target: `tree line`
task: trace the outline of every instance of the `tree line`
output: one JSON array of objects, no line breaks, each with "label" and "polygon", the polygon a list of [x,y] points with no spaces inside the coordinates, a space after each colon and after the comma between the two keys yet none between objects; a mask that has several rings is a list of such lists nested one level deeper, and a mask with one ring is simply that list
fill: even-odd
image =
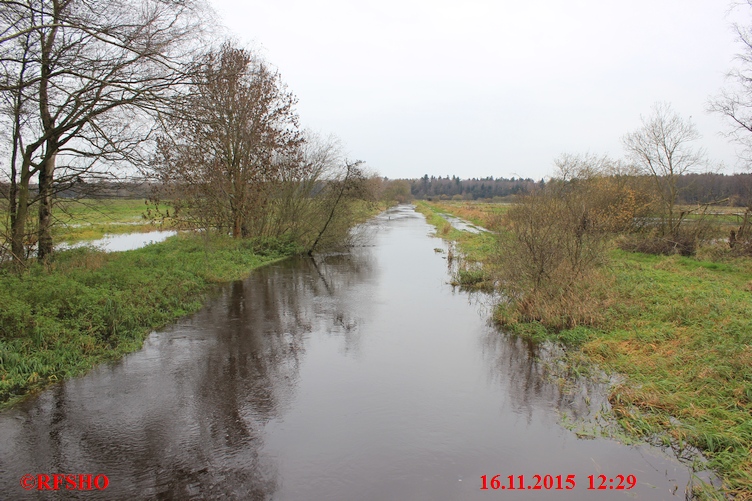
[{"label": "tree line", "polygon": [[453,198],[470,200],[502,198],[528,192],[538,184],[545,184],[542,179],[536,182],[532,179],[499,178],[489,177],[478,179],[461,179],[455,176],[438,177],[426,175],[420,178],[407,180],[410,185],[410,191],[413,197],[421,199],[435,198],[439,199]]},{"label": "tree line", "polygon": [[[513,201],[515,196],[529,193],[533,190],[545,186],[546,180],[493,178],[494,177],[462,179],[455,176],[438,177],[426,175],[420,178],[400,180],[408,183],[411,196],[418,199],[502,201]],[[677,203],[684,205],[703,204],[716,202],[733,207],[747,207],[752,201],[752,174],[748,173],[727,174],[712,172],[691,172],[678,175],[676,179],[677,189]]]}]

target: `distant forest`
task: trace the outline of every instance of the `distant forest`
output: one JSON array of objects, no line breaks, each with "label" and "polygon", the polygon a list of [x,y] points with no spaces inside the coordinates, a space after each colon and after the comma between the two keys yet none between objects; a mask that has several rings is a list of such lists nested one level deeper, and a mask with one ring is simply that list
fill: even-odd
[{"label": "distant forest", "polygon": [[[415,199],[513,201],[516,195],[528,193],[536,187],[543,187],[547,181],[528,178],[496,178],[492,177],[464,179],[454,176],[439,177],[426,175],[416,179],[383,180],[392,183],[409,185],[411,196]],[[752,206],[752,173],[731,175],[707,173],[681,175],[677,183],[680,189],[678,203],[690,204],[720,202],[725,205],[736,206]],[[56,195],[61,198],[148,198],[153,194],[150,183],[121,182],[105,182],[87,183],[79,181],[71,183]],[[0,182],[0,196],[7,196],[8,185]]]},{"label": "distant forest", "polygon": [[[483,178],[461,179],[455,176],[438,177],[425,175],[421,178],[401,180],[409,183],[412,196],[418,199],[490,200],[511,199],[516,195],[526,193],[538,186],[546,185],[543,179],[536,181],[529,178]],[[735,174],[731,175],[707,173],[703,174],[689,174],[681,176],[678,181],[679,193],[679,203],[690,204],[720,202],[734,206],[746,206],[752,203],[752,174]]]},{"label": "distant forest", "polygon": [[544,180],[536,181],[529,178],[525,179],[519,178],[496,178],[490,177],[479,179],[469,179],[463,180],[455,176],[438,177],[425,175],[420,179],[406,179],[410,184],[411,193],[414,198],[423,199],[461,199],[470,200],[504,198],[529,192],[537,185],[544,185]]}]

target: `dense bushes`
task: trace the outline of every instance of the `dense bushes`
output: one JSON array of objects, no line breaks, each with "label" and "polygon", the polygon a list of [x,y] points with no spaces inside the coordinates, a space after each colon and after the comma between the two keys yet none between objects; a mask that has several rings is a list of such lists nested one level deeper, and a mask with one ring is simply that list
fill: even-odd
[{"label": "dense bushes", "polygon": [[500,236],[499,263],[499,283],[506,300],[499,310],[498,318],[503,324],[536,321],[554,329],[566,328],[596,322],[599,316],[598,290],[602,281],[596,267],[604,262],[607,239],[616,232],[628,229],[644,213],[646,205],[639,192],[630,185],[630,178],[612,174],[610,163],[605,159],[566,157],[559,162],[563,176],[520,198],[517,204],[507,212],[503,231]]}]

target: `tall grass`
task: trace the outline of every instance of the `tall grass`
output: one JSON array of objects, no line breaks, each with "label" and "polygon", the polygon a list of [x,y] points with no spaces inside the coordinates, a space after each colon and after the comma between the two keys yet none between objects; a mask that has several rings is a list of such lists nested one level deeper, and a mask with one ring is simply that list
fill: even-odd
[{"label": "tall grass", "polygon": [[456,229],[444,218],[439,214],[446,212],[436,204],[418,200],[416,204],[416,210],[424,215],[428,223],[435,227],[437,236],[454,243],[447,257],[453,270],[452,284],[466,289],[479,290],[493,290],[494,280],[492,270],[496,247],[496,235],[490,232],[473,233]]},{"label": "tall grass", "polygon": [[489,229],[496,229],[500,226],[501,218],[512,206],[512,204],[507,204],[469,201],[437,201],[429,204],[437,210],[450,213],[462,218],[476,225]]}]

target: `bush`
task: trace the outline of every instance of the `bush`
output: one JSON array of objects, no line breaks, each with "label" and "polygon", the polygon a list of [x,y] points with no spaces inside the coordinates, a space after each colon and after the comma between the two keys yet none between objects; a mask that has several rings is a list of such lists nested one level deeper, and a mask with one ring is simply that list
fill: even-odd
[{"label": "bush", "polygon": [[302,253],[303,249],[301,245],[293,240],[290,236],[284,237],[269,237],[253,239],[247,241],[244,246],[255,253],[257,255],[267,257],[277,257],[293,255]]},{"label": "bush", "polygon": [[621,237],[617,241],[617,245],[620,249],[631,252],[637,252],[656,255],[669,255],[678,254],[684,256],[690,256],[695,254],[697,249],[698,243],[696,237],[687,233],[683,233],[671,238],[649,234],[635,234]]},{"label": "bush", "polygon": [[554,330],[598,323],[601,318],[601,304],[608,299],[597,267],[605,261],[606,243],[613,233],[629,229],[645,208],[645,198],[622,177],[603,174],[611,167],[607,159],[566,157],[559,162],[563,177],[552,180],[543,187],[520,198],[517,204],[506,213],[504,226],[508,229],[500,236],[499,265],[499,282],[507,303],[501,307],[498,318],[501,323],[509,325],[519,322],[539,322]]}]

